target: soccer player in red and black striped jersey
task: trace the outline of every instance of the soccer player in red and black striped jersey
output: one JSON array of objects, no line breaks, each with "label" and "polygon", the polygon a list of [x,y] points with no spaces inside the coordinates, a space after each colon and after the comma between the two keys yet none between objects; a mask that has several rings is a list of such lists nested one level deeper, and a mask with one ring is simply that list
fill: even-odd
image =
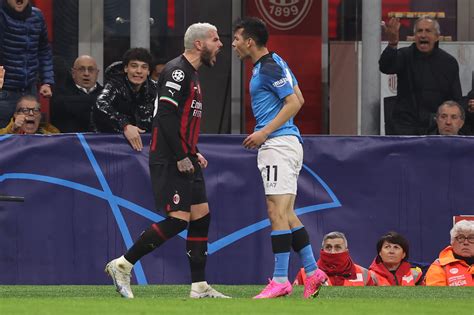
[{"label": "soccer player in red and black striped jersey", "polygon": [[167,63],[158,80],[159,96],[158,109],[153,122],[149,161],[152,184],[157,209],[167,212],[167,218],[163,221],[152,224],[139,238],[126,254],[112,261],[106,266],[106,270],[113,279],[117,290],[123,297],[132,298],[133,294],[130,288],[130,273],[133,266],[139,259],[188,227],[186,250],[189,260],[192,280],[190,298],[229,298],[214,289],[206,282],[205,273],[210,216],[204,180],[201,169],[207,167],[207,160],[198,151],[197,144],[203,107],[201,88],[197,71],[203,64],[211,68],[216,62],[216,57],[223,45],[219,38],[216,27],[208,23],[195,23],[188,28],[184,37],[185,50],[183,54]]}]

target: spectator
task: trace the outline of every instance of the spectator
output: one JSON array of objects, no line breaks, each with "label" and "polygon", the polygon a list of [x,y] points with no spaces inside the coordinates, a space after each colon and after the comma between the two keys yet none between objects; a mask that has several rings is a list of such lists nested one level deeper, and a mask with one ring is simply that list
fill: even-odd
[{"label": "spectator", "polygon": [[164,68],[166,63],[165,61],[160,59],[154,58],[153,61],[152,69],[151,74],[150,76],[152,81],[156,84],[158,81],[160,75]]},{"label": "spectator", "polygon": [[0,130],[0,134],[52,134],[61,132],[55,127],[48,123],[41,122],[41,110],[40,105],[36,97],[32,95],[25,95],[20,98],[16,106],[16,110],[8,125],[4,128]]},{"label": "spectator", "polygon": [[[346,236],[341,232],[334,231],[327,234],[323,237],[322,246],[320,253],[320,257],[317,264],[321,270],[325,272],[328,277],[328,281],[327,284],[331,286],[366,286],[368,279],[368,270],[354,263],[350,256]],[[306,275],[303,268],[301,268],[295,280],[294,285],[304,284],[306,277]]]},{"label": "spectator", "polygon": [[453,101],[446,101],[438,107],[436,116],[437,130],[431,133],[433,134],[442,135],[456,135],[460,134],[460,133],[465,121],[465,111],[457,102]]},{"label": "spectator", "polygon": [[96,104],[93,109],[93,121],[98,131],[102,132],[123,133],[125,137],[129,142],[134,150],[141,151],[143,147],[140,134],[151,130],[154,107],[154,102],[157,94],[156,87],[148,77],[150,72],[151,56],[148,50],[144,48],[131,48],[124,54],[123,61],[123,71],[116,74],[112,74],[98,98]]},{"label": "spectator", "polygon": [[55,91],[55,95],[51,98],[51,122],[60,129],[63,133],[72,132],[85,132],[94,131],[92,124],[91,117],[92,109],[95,105],[98,96],[102,90],[102,86],[97,82],[98,70],[96,62],[94,58],[88,55],[84,55],[77,58],[74,63],[73,67],[71,71],[72,76],[67,78],[63,87]]},{"label": "spectator", "polygon": [[425,282],[427,286],[474,286],[474,221],[462,220],[455,224],[450,232],[451,240],[451,245],[447,247],[440,252],[439,257],[433,263],[428,270],[426,275]]},{"label": "spectator", "polygon": [[54,83],[52,56],[48,40],[47,30],[44,18],[41,11],[30,4],[29,0],[4,0],[0,5],[0,64],[5,70],[5,75],[3,87],[0,91],[0,127],[4,127],[8,122],[14,113],[16,105],[20,97],[24,95],[36,95],[37,83],[41,84],[39,92],[44,97],[52,96],[51,87]]},{"label": "spectator", "polygon": [[390,19],[385,29],[389,44],[382,53],[379,62],[380,72],[387,74],[397,74],[398,81],[396,103],[394,107],[392,116],[395,135],[426,135],[436,129],[434,119],[438,106],[446,100],[460,101],[462,94],[459,76],[459,67],[456,59],[438,47],[440,31],[439,23],[434,19],[423,17],[416,21],[414,28],[415,42],[409,47],[397,49],[400,24],[398,17]]},{"label": "spectator", "polygon": [[380,238],[376,246],[378,255],[374,260],[369,268],[369,279],[367,285],[370,286],[413,286],[420,283],[422,279],[422,273],[420,269],[411,268],[411,265],[407,261],[409,254],[409,245],[407,240],[401,235],[395,232],[390,232]]}]

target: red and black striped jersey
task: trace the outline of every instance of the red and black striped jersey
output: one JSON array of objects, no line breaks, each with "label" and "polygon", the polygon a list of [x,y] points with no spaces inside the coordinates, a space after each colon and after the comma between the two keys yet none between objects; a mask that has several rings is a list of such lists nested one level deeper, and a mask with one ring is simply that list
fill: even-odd
[{"label": "red and black striped jersey", "polygon": [[201,117],[203,108],[201,91],[198,73],[184,56],[180,56],[168,62],[160,75],[158,82],[158,95],[159,99],[157,112],[154,118],[152,128],[152,140],[150,146],[149,164],[160,163],[166,161],[177,161],[189,156],[195,156],[197,152],[196,144],[199,138]]}]

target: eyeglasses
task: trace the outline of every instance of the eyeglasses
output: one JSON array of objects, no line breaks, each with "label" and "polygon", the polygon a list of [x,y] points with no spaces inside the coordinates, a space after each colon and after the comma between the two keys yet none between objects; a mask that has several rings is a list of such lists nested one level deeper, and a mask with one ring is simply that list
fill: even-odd
[{"label": "eyeglasses", "polygon": [[454,238],[460,243],[464,243],[466,239],[467,239],[469,243],[474,244],[474,235],[470,235],[466,237],[467,236],[461,235],[457,236]]},{"label": "eyeglasses", "polygon": [[81,73],[85,73],[86,71],[90,73],[94,73],[94,72],[98,71],[98,69],[94,67],[80,67],[78,68],[73,68],[74,70],[79,72]]},{"label": "eyeglasses", "polygon": [[31,112],[34,115],[36,115],[40,113],[40,108],[28,108],[24,107],[26,108],[19,108],[17,111],[17,113],[22,113],[26,115],[30,114]]}]

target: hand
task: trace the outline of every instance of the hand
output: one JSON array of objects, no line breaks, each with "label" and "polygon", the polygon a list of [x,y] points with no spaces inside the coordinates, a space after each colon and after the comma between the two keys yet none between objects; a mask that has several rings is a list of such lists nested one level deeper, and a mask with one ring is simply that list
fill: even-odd
[{"label": "hand", "polygon": [[51,88],[49,84],[45,84],[41,85],[39,92],[43,97],[47,97],[48,98],[52,96],[52,92]]},{"label": "hand", "polygon": [[194,167],[189,157],[187,157],[177,162],[177,167],[180,172],[185,173],[193,173],[194,171]]},{"label": "hand", "polygon": [[0,89],[2,89],[4,81],[5,71],[5,70],[3,66],[0,66]]},{"label": "hand", "polygon": [[268,136],[269,135],[265,134],[262,130],[259,130],[246,137],[246,138],[243,142],[243,146],[248,149],[255,149],[259,147],[260,147],[260,145],[264,143]]},{"label": "hand", "polygon": [[125,126],[124,131],[124,135],[131,145],[133,149],[137,151],[141,151],[143,148],[143,146],[140,134],[145,132],[145,130],[143,130],[133,125],[129,125],[131,124]]},{"label": "hand", "polygon": [[468,103],[468,110],[471,114],[472,113],[474,112],[474,99],[470,99]]},{"label": "hand", "polygon": [[14,123],[12,127],[12,131],[16,133],[17,131],[21,129],[21,127],[24,125],[26,118],[27,117],[23,114],[17,114],[15,118],[14,119]]},{"label": "hand", "polygon": [[395,46],[398,44],[399,40],[399,36],[400,22],[399,18],[392,17],[388,22],[389,23],[383,23],[382,26],[387,37],[390,46]]},{"label": "hand", "polygon": [[202,154],[198,153],[197,154],[198,160],[198,164],[200,165],[202,169],[206,168],[208,166],[208,162],[207,160]]}]

